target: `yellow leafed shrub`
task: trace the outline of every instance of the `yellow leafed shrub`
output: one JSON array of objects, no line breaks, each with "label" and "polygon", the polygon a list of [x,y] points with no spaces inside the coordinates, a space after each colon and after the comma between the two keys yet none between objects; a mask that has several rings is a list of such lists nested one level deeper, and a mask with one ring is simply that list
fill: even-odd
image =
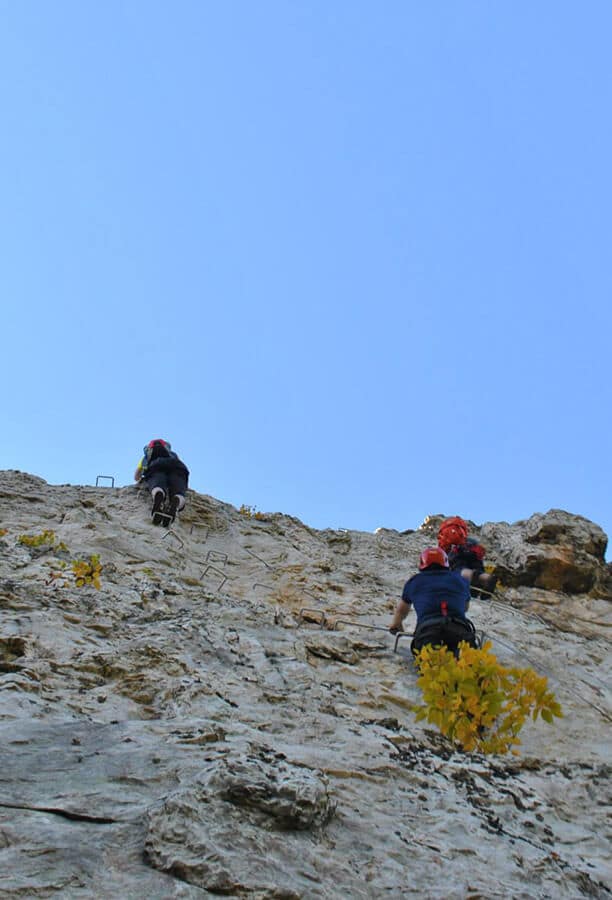
[{"label": "yellow leafed shrub", "polygon": [[62,540],[58,542],[54,531],[50,530],[46,530],[38,534],[31,535],[23,534],[18,536],[18,543],[31,548],[36,548],[44,546],[60,551],[67,552],[68,548]]},{"label": "yellow leafed shrub", "polygon": [[18,542],[23,545],[30,547],[38,547],[46,545],[53,547],[56,539],[55,532],[51,530],[46,530],[37,535],[33,535],[23,534],[18,536]]},{"label": "yellow leafed shrub", "polygon": [[442,733],[465,751],[502,754],[511,750],[515,755],[519,752],[513,748],[521,744],[518,735],[529,715],[535,721],[539,716],[551,725],[554,717],[562,717],[561,709],[548,685],[546,677],[537,675],[532,669],[508,668],[501,665],[491,650],[492,643],[488,642],[479,650],[462,642],[459,660],[445,647],[424,646],[416,657],[416,664],[420,674],[417,682],[423,693],[423,705],[413,707],[418,720],[425,719],[439,728]]},{"label": "yellow leafed shrub", "polygon": [[96,589],[100,589],[100,577],[102,569],[98,555],[90,555],[89,561],[85,560],[76,560],[72,562],[72,568],[75,580],[76,586],[81,587],[91,583]]},{"label": "yellow leafed shrub", "polygon": [[243,503],[238,510],[239,514],[247,518],[254,518],[261,521],[266,520],[267,516],[263,513],[257,510],[255,506],[250,506]]}]

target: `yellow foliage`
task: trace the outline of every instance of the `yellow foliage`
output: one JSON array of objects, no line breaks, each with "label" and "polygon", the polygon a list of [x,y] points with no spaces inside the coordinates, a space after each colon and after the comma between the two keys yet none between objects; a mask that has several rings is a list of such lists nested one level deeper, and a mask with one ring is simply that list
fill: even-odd
[{"label": "yellow foliage", "polygon": [[83,560],[76,560],[72,562],[72,568],[76,586],[81,587],[91,583],[96,589],[100,589],[100,577],[102,569],[98,555],[91,555],[89,561]]},{"label": "yellow foliage", "polygon": [[50,530],[46,530],[37,535],[31,535],[23,534],[18,536],[18,542],[23,545],[30,547],[37,547],[45,545],[52,547],[55,545],[56,536],[54,531]]},{"label": "yellow foliage", "polygon": [[263,513],[257,510],[255,506],[250,506],[243,503],[238,510],[239,514],[244,516],[247,518],[254,518],[261,521],[266,519],[266,515]]},{"label": "yellow foliage", "polygon": [[0,528],[0,537],[1,537],[5,536],[8,532],[8,529],[2,528]]},{"label": "yellow foliage", "polygon": [[554,717],[562,717],[561,708],[548,686],[546,677],[537,675],[532,669],[508,668],[501,665],[491,650],[491,643],[487,642],[482,648],[472,648],[466,642],[460,645],[461,651],[458,659],[445,647],[424,646],[416,657],[416,664],[420,673],[418,682],[423,694],[423,705],[413,707],[418,720],[425,719],[438,727],[443,734],[466,751],[503,754],[508,752],[521,743],[518,735],[529,715],[536,721],[538,716],[551,725]]},{"label": "yellow foliage", "polygon": [[60,551],[67,552],[69,547],[62,541],[58,542],[54,531],[50,530],[46,530],[37,535],[33,535],[23,534],[18,536],[18,543],[33,548],[44,546]]}]

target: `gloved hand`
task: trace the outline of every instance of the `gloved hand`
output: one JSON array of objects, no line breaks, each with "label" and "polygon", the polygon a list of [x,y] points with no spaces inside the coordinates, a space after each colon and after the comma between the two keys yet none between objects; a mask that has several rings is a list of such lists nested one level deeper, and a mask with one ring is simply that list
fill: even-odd
[{"label": "gloved hand", "polygon": [[402,626],[391,626],[389,629],[390,633],[394,635],[405,632]]}]

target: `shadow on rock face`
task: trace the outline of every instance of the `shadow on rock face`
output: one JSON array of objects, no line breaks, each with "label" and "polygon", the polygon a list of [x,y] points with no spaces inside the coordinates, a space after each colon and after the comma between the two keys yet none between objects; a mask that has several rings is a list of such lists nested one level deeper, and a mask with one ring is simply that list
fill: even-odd
[{"label": "shadow on rock face", "polygon": [[18,671],[22,668],[18,661],[25,655],[26,649],[26,642],[23,638],[15,636],[9,637],[0,637],[0,672],[13,672]]}]

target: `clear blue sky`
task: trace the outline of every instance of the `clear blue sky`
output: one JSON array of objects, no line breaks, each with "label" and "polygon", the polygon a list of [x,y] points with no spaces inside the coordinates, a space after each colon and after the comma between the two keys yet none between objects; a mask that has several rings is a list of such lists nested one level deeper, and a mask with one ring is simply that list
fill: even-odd
[{"label": "clear blue sky", "polygon": [[612,154],[610,42],[612,7],[608,2],[532,2],[304,0],[42,2],[1,0],[0,7],[1,191],[3,432],[0,467],[27,470],[55,483],[90,483],[104,472],[128,484],[146,440],[165,436],[190,466],[193,488],[232,503],[294,514],[314,527],[416,528],[428,513],[459,514],[479,522],[520,519],[555,506],[587,516],[612,533],[610,403]]}]

